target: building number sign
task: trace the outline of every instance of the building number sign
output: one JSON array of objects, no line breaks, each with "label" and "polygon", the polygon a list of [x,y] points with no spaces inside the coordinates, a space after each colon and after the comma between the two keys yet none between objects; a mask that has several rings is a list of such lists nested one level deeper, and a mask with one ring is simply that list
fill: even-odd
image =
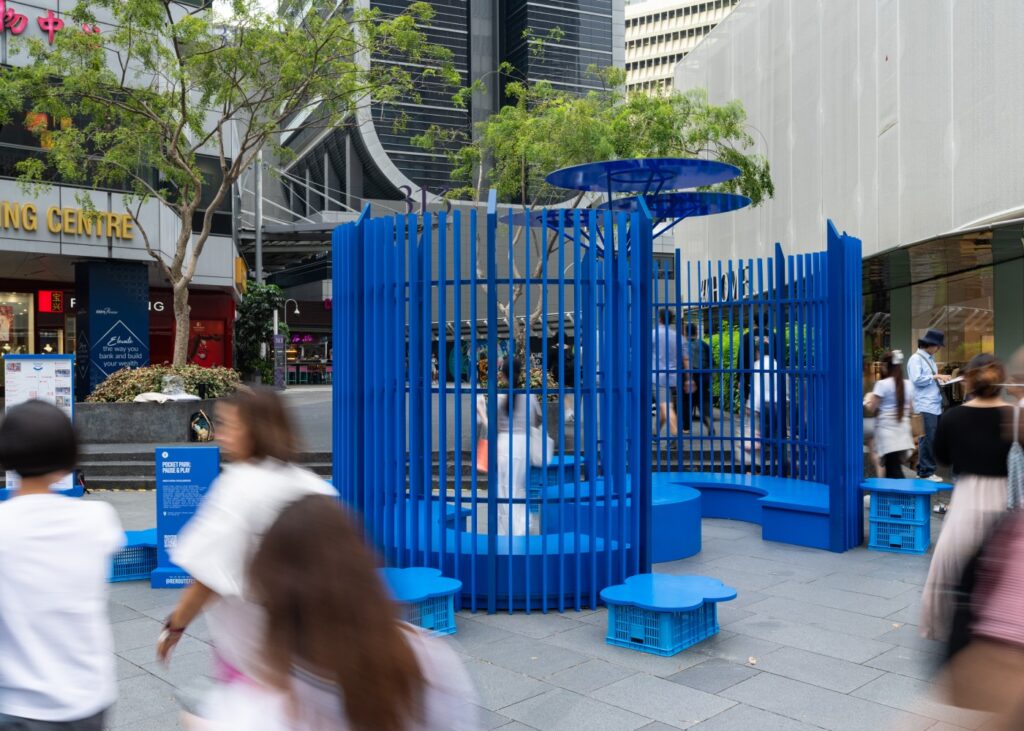
[{"label": "building number sign", "polygon": [[[0,0],[0,32],[8,32],[14,35],[21,35],[26,29],[29,23],[29,17],[18,12],[4,0]],[[55,35],[65,27],[65,21],[54,13],[53,10],[48,10],[46,15],[37,16],[36,20],[42,32],[46,34],[50,45],[54,42]],[[89,34],[100,34],[101,30],[98,26],[91,24],[82,24],[82,30]]]}]

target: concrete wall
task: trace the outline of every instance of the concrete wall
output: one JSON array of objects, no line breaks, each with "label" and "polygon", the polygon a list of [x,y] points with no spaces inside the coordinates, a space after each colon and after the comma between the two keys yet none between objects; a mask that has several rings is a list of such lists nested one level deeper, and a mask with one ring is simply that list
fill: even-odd
[{"label": "concrete wall", "polygon": [[1024,114],[1024,44],[1019,41],[1024,22],[1024,4],[1016,0],[957,1],[947,0],[744,0],[676,69],[676,88],[706,87],[714,103],[740,99],[746,108],[757,149],[770,159],[777,196],[762,207],[685,223],[677,228],[676,241],[688,258],[713,258],[768,255],[777,240],[789,253],[822,249],[826,217],[863,241],[866,256],[973,225],[1024,213],[1024,148],[1017,132]]}]

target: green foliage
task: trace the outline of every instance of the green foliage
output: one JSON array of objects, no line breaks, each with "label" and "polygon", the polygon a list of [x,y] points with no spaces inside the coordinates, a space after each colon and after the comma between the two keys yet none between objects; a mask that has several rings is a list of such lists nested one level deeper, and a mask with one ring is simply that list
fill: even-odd
[{"label": "green foliage", "polygon": [[[237,365],[240,371],[247,375],[259,373],[265,383],[272,382],[272,357],[271,340],[273,324],[273,312],[285,305],[281,289],[275,285],[258,285],[250,282],[240,304],[238,305],[234,339]],[[267,357],[261,356],[262,345],[267,346]]]},{"label": "green foliage", "polygon": [[[564,191],[556,191],[545,183],[544,176],[556,169],[585,162],[638,157],[676,156],[710,158],[739,166],[742,175],[713,189],[745,194],[756,206],[775,194],[767,159],[751,151],[755,143],[746,125],[746,114],[740,101],[719,105],[709,104],[706,91],[698,89],[662,95],[626,93],[624,70],[610,68],[590,71],[604,86],[581,97],[569,94],[542,80],[531,84],[516,79],[505,84],[505,93],[514,101],[477,126],[475,141],[462,137],[460,146],[450,155],[454,165],[453,180],[461,185],[450,194],[456,197],[480,199],[484,188],[495,187],[501,200],[532,205],[564,197]],[[432,149],[442,140],[450,146],[454,137],[435,128],[416,140],[423,148]]]},{"label": "green foliage", "polygon": [[[65,181],[96,187],[128,185],[125,202],[146,248],[172,286],[187,289],[211,230],[215,209],[229,197],[232,185],[265,147],[282,156],[281,133],[309,125],[336,126],[353,124],[358,108],[370,99],[385,104],[402,97],[416,100],[423,81],[460,83],[448,51],[427,41],[425,29],[434,15],[428,3],[414,2],[396,16],[365,8],[355,0],[315,0],[306,15],[295,18],[267,14],[257,0],[232,0],[218,16],[219,5],[203,3],[194,8],[162,0],[77,0],[67,24],[51,46],[38,39],[8,39],[26,51],[28,64],[0,68],[0,124],[21,120],[25,108],[61,122],[48,132],[44,159],[31,158],[18,165],[20,178],[27,188],[46,188],[49,170],[57,170]],[[142,202],[156,199],[180,222],[173,247],[157,247],[141,213]],[[206,180],[196,158],[201,152],[218,160],[220,179]],[[102,13],[109,22],[101,35],[84,32],[80,27]],[[184,364],[186,342],[176,343],[174,363]],[[181,308],[177,332],[188,332],[186,308]],[[370,55],[390,61],[370,65],[359,62]],[[201,213],[201,231],[192,233],[193,215]],[[88,209],[94,204],[83,194],[79,204]],[[315,114],[300,115],[315,106]]]},{"label": "green foliage", "polygon": [[[712,360],[715,368],[735,369],[739,367],[739,360],[742,341],[748,331],[723,324],[722,330],[704,339],[711,347]],[[738,374],[732,373],[714,373],[712,377],[712,397],[714,405],[725,411],[739,412],[743,404],[742,381]]]},{"label": "green foliage", "polygon": [[183,378],[185,391],[197,396],[201,386],[205,386],[206,396],[212,399],[230,394],[240,385],[239,373],[232,369],[217,367],[208,368],[196,365],[174,366],[165,364],[138,368],[126,368],[113,373],[105,380],[86,398],[86,402],[130,402],[140,394],[148,392],[161,392],[163,385],[163,378],[171,374]]}]

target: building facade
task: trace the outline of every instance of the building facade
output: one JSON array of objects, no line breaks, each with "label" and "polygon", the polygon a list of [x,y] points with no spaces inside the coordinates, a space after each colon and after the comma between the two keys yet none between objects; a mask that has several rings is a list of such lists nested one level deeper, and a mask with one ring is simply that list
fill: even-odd
[{"label": "building facade", "polygon": [[625,10],[625,66],[627,73],[627,87],[629,91],[655,92],[672,88],[676,64],[695,48],[708,33],[731,12],[740,0],[635,0],[627,3]]},{"label": "building facade", "polygon": [[744,104],[758,151],[770,160],[776,191],[774,199],[759,207],[679,225],[676,242],[686,260],[769,256],[776,241],[790,254],[821,249],[827,219],[862,240],[864,257],[864,329],[866,358],[875,362],[887,348],[915,349],[917,340],[929,327],[946,331],[947,346],[939,355],[950,370],[982,350],[1007,355],[1024,342],[1024,152],[1015,132],[1024,113],[1023,50],[1014,30],[1024,26],[1024,4],[1010,0],[970,3],[941,0],[925,3],[885,0],[834,3],[787,0],[745,0],[676,68],[676,88],[706,87],[713,103],[737,99]]},{"label": "building facade", "polygon": [[[54,128],[55,121],[40,114],[24,114],[0,127],[0,354],[76,353],[78,336],[76,322],[80,298],[76,292],[75,265],[84,262],[133,262],[146,266],[149,276],[149,314],[148,361],[164,362],[172,358],[174,338],[173,308],[170,286],[146,250],[141,229],[145,230],[154,248],[167,256],[173,253],[179,225],[176,217],[158,202],[145,202],[135,221],[128,211],[123,190],[65,184],[55,172],[52,187],[41,193],[29,193],[16,182],[16,163],[45,155],[46,133],[39,137],[29,129]],[[192,288],[194,362],[206,365],[231,365],[231,331],[234,318],[235,250],[231,237],[230,201],[215,216],[214,232],[201,255]],[[50,42],[74,22],[56,1],[17,2],[12,0],[6,4],[6,17],[0,36],[0,62],[13,65],[25,62],[26,55],[16,49],[13,39],[31,37]],[[211,176],[218,169],[214,150],[199,163]],[[87,195],[98,217],[84,215],[78,198]],[[96,30],[101,33],[108,27],[101,15]]]}]

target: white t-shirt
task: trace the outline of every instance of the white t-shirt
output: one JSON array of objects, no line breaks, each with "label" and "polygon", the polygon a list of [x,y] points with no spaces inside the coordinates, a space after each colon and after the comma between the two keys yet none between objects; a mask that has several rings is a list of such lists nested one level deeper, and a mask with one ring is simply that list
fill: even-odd
[{"label": "white t-shirt", "polygon": [[[346,731],[350,728],[344,715],[343,702],[335,686],[303,673],[293,675],[294,700],[279,691],[256,683],[240,682],[217,686],[205,700],[200,712],[205,722],[202,728],[212,731],[249,731],[254,728],[263,731]],[[481,728],[472,684],[462,662],[452,649],[442,641],[410,627],[408,636],[427,685],[425,690],[423,723],[417,724],[405,731],[476,731]]]},{"label": "white t-shirt", "polygon": [[[894,379],[890,377],[879,380],[875,383],[872,392],[880,401],[878,411],[887,415],[895,416],[897,408],[896,383]],[[904,418],[912,412],[914,393],[914,387],[911,381],[904,379]]]},{"label": "white t-shirt", "polygon": [[112,555],[125,543],[125,536],[115,511],[109,504],[53,495],[17,495],[0,505],[0,713],[38,720],[57,722],[85,719],[111,706],[116,698],[116,679],[113,642],[107,614],[108,584]]},{"label": "white t-shirt", "polygon": [[262,608],[250,601],[246,590],[248,565],[262,537],[286,506],[304,496],[317,494],[336,495],[335,489],[314,473],[294,465],[268,459],[258,463],[229,464],[215,481],[193,517],[180,532],[176,547],[170,553],[171,560],[195,579],[216,593],[219,598],[204,610],[215,649],[222,660],[248,676],[253,677],[261,655],[264,616]]},{"label": "white t-shirt", "polygon": [[782,400],[781,388],[782,384],[778,367],[776,362],[770,355],[764,355],[752,365],[751,382],[751,391],[748,406],[752,411],[761,411],[764,404],[775,404]]}]

